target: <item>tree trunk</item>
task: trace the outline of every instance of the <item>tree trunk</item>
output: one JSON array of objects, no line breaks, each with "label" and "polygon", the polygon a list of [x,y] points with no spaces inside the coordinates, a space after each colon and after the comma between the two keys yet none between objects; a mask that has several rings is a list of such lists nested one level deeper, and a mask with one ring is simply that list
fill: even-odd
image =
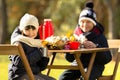
[{"label": "tree trunk", "polygon": [[108,32],[108,38],[111,39],[114,37],[113,32],[114,34],[113,23],[114,25],[113,20],[113,13],[114,15],[113,11],[110,1],[106,0],[103,0],[106,5],[107,5],[109,17],[108,15],[108,27],[109,25]]},{"label": "tree trunk", "polygon": [[[115,15],[119,13],[119,9],[118,11],[119,5],[119,0],[103,0],[106,5],[108,9],[108,13],[109,15],[108,19],[109,27],[109,37],[110,39],[119,38],[118,35],[119,37],[119,28],[118,28],[120,24],[119,23],[120,17],[118,16],[120,15]],[[117,18],[115,17],[117,16]]]},{"label": "tree trunk", "polygon": [[0,11],[0,15],[1,19],[0,24],[0,43],[5,43],[6,38],[8,34],[7,29],[8,29],[7,24],[7,17],[6,6],[6,2],[5,1],[7,0],[0,0],[0,9],[1,7]]},{"label": "tree trunk", "polygon": [[[95,4],[95,8],[94,6],[96,13],[97,11],[97,16],[99,21],[102,22],[103,26],[104,24],[105,31],[105,35],[107,32],[107,38],[111,39],[115,38],[119,38],[120,35],[120,31],[119,27],[120,23],[119,24],[120,19],[119,15],[120,13],[119,9],[120,5],[119,7],[120,3],[120,1],[118,0],[93,0]],[[105,12],[102,12],[103,11]]]}]

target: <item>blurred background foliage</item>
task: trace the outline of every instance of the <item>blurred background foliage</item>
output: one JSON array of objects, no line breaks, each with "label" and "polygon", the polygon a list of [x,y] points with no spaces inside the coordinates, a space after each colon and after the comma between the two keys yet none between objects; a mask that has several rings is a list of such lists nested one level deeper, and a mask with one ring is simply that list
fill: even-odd
[{"label": "blurred background foliage", "polygon": [[0,43],[9,43],[10,39],[10,36],[13,31],[15,27],[19,25],[20,18],[26,13],[29,13],[35,15],[39,20],[40,25],[43,23],[44,19],[48,18],[52,19],[52,22],[54,26],[55,34],[56,35],[60,36],[67,35],[71,35],[76,26],[78,21],[79,15],[82,9],[84,9],[84,6],[87,1],[93,1],[94,3],[94,9],[97,15],[97,20],[101,23],[102,23],[105,29],[105,34],[107,38],[112,38],[110,39],[116,38],[120,38],[120,22],[119,24],[120,18],[120,1],[118,0],[0,0]]}]

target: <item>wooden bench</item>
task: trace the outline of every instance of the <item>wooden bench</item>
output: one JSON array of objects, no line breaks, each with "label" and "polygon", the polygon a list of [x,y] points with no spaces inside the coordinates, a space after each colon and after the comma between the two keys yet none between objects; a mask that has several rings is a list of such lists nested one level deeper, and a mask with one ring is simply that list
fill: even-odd
[{"label": "wooden bench", "polygon": [[0,44],[0,55],[19,55],[21,58],[25,67],[27,73],[30,79],[31,80],[35,80],[34,77],[34,76],[31,70],[30,66],[26,57],[23,49],[21,45],[21,44],[16,45],[4,44]]},{"label": "wooden bench", "polygon": [[[110,48],[116,48],[119,50],[117,52],[119,53],[116,53],[115,66],[114,67],[113,74],[111,75],[104,75],[98,78],[98,80],[115,80],[116,74],[117,72],[120,59],[120,43],[120,39],[109,39],[108,42]],[[119,48],[119,49],[118,49],[118,48]]]}]

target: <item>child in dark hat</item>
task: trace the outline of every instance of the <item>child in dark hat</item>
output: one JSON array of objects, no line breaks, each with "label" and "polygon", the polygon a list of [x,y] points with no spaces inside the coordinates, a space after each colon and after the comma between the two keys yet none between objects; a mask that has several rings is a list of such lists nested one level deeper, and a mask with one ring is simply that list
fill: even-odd
[{"label": "child in dark hat", "polygon": [[[22,46],[24,50],[26,56],[30,65],[30,66],[35,78],[35,80],[55,80],[55,79],[46,75],[43,75],[41,72],[47,68],[47,65],[49,61],[49,59],[46,55],[45,57],[44,54],[41,48],[40,48],[42,45],[40,40],[38,36],[38,30],[39,26],[38,19],[33,15],[27,13],[21,18],[19,26],[16,28],[12,34],[11,39],[11,44],[21,43]],[[21,59],[20,56],[16,55],[10,55],[9,59],[10,59],[11,62],[9,68],[9,80],[30,80],[27,74]]]},{"label": "child in dark hat", "polygon": [[[88,49],[93,48],[99,48],[108,47],[108,43],[106,38],[103,33],[104,31],[104,30],[103,26],[99,23],[98,23],[96,19],[96,15],[93,9],[94,6],[92,2],[88,2],[86,5],[86,7],[80,14],[77,27],[76,28],[74,31],[74,36],[77,40],[81,42],[82,46],[80,47]],[[97,54],[93,66],[89,79],[90,80],[95,80],[102,75],[103,70],[104,72],[105,64],[108,63],[110,60],[111,62],[112,57],[110,51],[106,51],[104,52],[100,52],[100,54]],[[75,79],[85,80],[80,77],[82,77],[80,71],[78,70],[67,70],[63,72],[59,79],[60,80],[77,80]],[[91,56],[91,54],[82,54],[80,57],[81,60],[83,64],[84,69],[87,70]],[[73,55],[71,54],[66,54],[65,57],[67,60],[68,61],[72,63],[72,65],[77,65],[77,64]]]}]

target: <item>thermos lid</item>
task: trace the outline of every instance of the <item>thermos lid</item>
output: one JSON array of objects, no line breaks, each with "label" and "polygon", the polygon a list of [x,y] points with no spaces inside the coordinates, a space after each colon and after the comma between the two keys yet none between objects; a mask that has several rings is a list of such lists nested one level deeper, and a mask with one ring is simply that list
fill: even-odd
[{"label": "thermos lid", "polygon": [[44,19],[44,21],[51,21],[51,19]]}]

